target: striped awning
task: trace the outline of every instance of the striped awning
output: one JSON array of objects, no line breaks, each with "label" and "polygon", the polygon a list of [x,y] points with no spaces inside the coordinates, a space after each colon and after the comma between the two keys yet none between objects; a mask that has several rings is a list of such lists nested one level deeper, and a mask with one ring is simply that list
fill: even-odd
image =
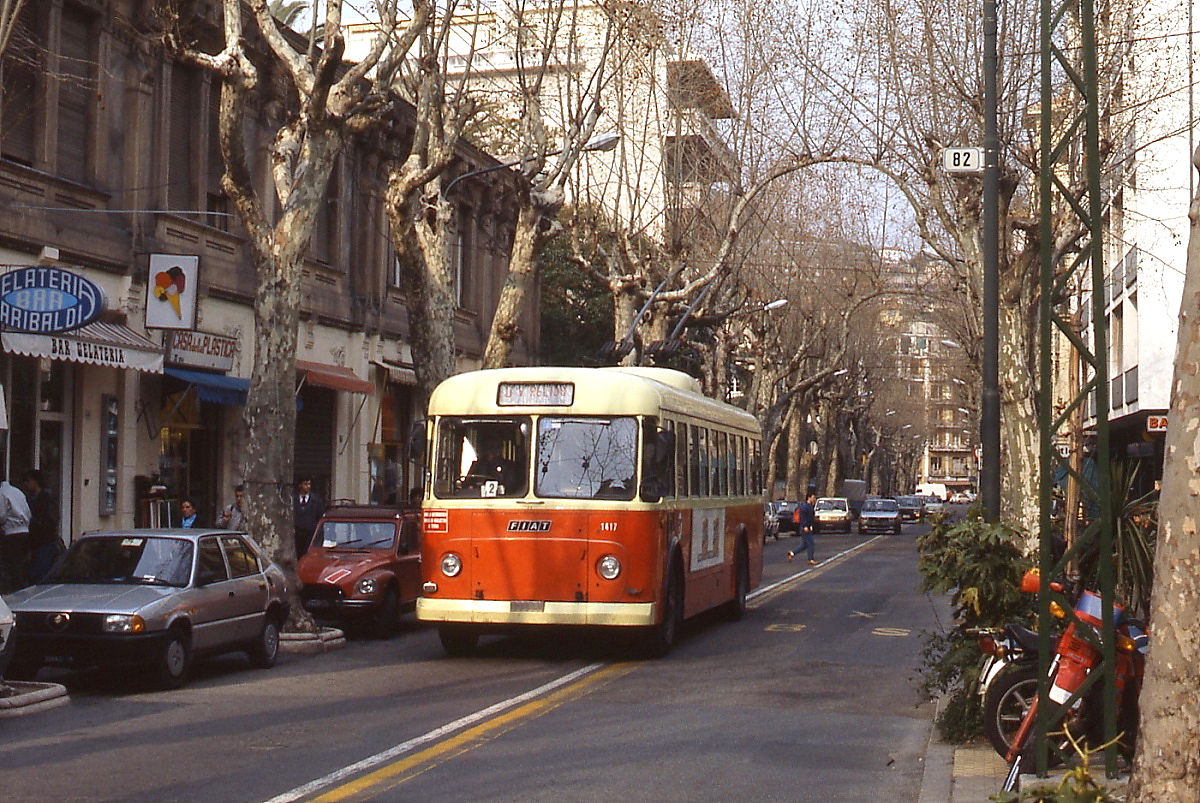
[{"label": "striped awning", "polygon": [[162,374],[165,349],[122,324],[107,322],[95,321],[77,329],[57,334],[37,334],[5,332],[0,337],[5,352],[20,355],[142,371]]}]

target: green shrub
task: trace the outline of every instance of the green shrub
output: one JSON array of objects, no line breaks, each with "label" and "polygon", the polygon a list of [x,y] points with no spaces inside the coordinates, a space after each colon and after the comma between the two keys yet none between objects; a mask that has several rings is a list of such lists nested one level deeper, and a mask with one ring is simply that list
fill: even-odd
[{"label": "green shrub", "polygon": [[1033,614],[1033,596],[1020,592],[1021,577],[1034,563],[1022,550],[1025,534],[1009,525],[988,523],[973,515],[962,521],[935,520],[929,533],[918,538],[919,568],[923,577],[922,590],[950,594],[954,622],[940,632],[928,634],[923,656],[923,685],[927,691],[939,693],[945,698],[937,723],[943,739],[955,743],[968,741],[981,735],[982,715],[976,691],[981,655],[972,628],[998,626],[1017,621],[1029,621]]}]

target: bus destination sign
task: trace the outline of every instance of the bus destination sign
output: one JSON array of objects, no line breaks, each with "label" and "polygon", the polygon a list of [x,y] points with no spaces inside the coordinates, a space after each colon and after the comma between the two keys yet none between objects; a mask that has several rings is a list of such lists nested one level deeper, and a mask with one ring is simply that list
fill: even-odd
[{"label": "bus destination sign", "polygon": [[77,274],[57,268],[42,266],[22,266],[0,275],[0,326],[9,331],[37,334],[43,334],[69,331],[83,326],[98,318],[106,309],[106,298],[102,289],[95,283]]},{"label": "bus destination sign", "polygon": [[569,406],[573,405],[574,384],[567,382],[500,382],[498,390],[497,406]]}]

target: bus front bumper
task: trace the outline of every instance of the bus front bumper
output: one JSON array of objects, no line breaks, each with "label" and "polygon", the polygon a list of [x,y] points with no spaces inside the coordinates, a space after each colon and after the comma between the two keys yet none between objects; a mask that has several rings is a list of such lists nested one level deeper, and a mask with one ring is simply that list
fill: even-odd
[{"label": "bus front bumper", "polygon": [[637,626],[655,625],[656,603],[547,602],[537,601],[507,601],[422,598],[417,599],[416,608],[417,618],[422,621],[486,624],[536,624],[559,625]]}]

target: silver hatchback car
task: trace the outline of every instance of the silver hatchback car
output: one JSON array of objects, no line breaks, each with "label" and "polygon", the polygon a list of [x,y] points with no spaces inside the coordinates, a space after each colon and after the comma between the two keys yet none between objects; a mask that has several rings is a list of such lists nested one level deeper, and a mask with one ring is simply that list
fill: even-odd
[{"label": "silver hatchback car", "polygon": [[139,665],[149,668],[156,686],[175,689],[185,683],[195,657],[244,650],[256,667],[273,667],[278,654],[280,629],[288,616],[286,577],[245,534],[225,530],[135,529],[85,535],[76,541],[41,584],[18,591],[7,598],[16,620],[16,648],[6,675],[14,679],[33,679],[42,666]]}]

